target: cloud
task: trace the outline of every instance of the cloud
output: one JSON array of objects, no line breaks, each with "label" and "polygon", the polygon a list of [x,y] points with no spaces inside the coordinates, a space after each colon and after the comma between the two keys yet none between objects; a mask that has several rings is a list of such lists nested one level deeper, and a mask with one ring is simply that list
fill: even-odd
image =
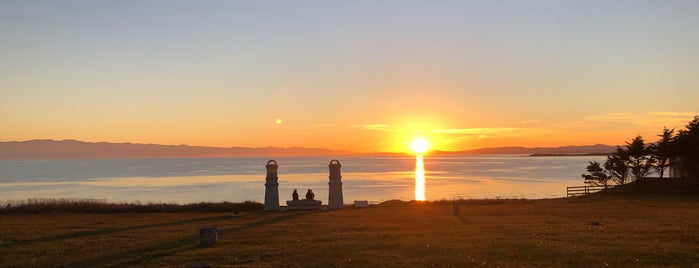
[{"label": "cloud", "polygon": [[663,126],[668,127],[676,127],[681,126],[688,122],[699,113],[693,112],[656,111],[652,111],[640,114],[634,114],[629,112],[611,113],[586,117],[583,122],[599,124],[616,124],[625,123],[637,126],[637,131],[648,131],[652,128],[658,128]]},{"label": "cloud", "polygon": [[633,118],[634,117],[632,113],[628,112],[621,112],[617,113],[608,113],[600,115],[589,116],[587,119],[592,120],[616,121],[627,121]]},{"label": "cloud", "polygon": [[385,124],[354,124],[356,125],[352,125],[349,127],[359,128],[368,130],[385,131],[392,131],[392,130],[389,125]]},{"label": "cloud", "polygon": [[[509,137],[517,135],[523,128],[509,128],[501,127],[499,128],[458,128],[440,129],[424,130],[422,131],[438,134],[443,134],[458,139],[469,139],[476,138],[480,139],[502,137]],[[353,124],[355,125],[350,125],[350,127],[376,131],[399,131],[399,129],[395,129],[386,124]]]},{"label": "cloud", "polygon": [[595,129],[601,127],[599,123],[592,122],[583,120],[577,120],[579,121],[574,121],[555,124],[550,127],[556,129],[572,130],[593,129]]},{"label": "cloud", "polygon": [[682,112],[662,111],[652,111],[647,113],[652,116],[667,117],[677,117],[688,118],[692,118],[695,116],[699,115],[699,113],[695,112]]},{"label": "cloud", "polygon": [[699,113],[693,112],[683,112],[661,111],[651,111],[646,115],[639,118],[638,124],[641,125],[652,126],[656,128],[661,127],[683,127],[687,123],[693,119],[693,117],[699,115]]},{"label": "cloud", "polygon": [[336,127],[337,125],[338,124],[326,123],[324,124],[310,124],[305,127],[310,128],[325,128]]},{"label": "cloud", "polygon": [[435,133],[449,134],[453,134],[465,136],[475,136],[479,138],[496,137],[512,136],[514,133],[519,132],[522,128],[461,128],[457,129],[443,129],[431,130]]},{"label": "cloud", "polygon": [[536,124],[544,122],[541,120],[523,120],[525,121],[519,121],[513,123],[515,124]]}]

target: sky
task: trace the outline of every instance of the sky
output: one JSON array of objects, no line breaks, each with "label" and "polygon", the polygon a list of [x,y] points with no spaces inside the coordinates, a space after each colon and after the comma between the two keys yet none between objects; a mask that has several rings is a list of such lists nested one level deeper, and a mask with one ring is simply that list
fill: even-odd
[{"label": "sky", "polygon": [[459,150],[504,146],[553,146],[602,144],[619,145],[640,134],[648,141],[656,141],[663,128],[684,127],[699,111],[699,1],[518,1],[174,1],[64,1],[2,0],[0,8],[0,141],[43,139],[254,147],[272,146],[329,148],[362,152],[405,151],[414,137],[425,137],[433,150]]}]

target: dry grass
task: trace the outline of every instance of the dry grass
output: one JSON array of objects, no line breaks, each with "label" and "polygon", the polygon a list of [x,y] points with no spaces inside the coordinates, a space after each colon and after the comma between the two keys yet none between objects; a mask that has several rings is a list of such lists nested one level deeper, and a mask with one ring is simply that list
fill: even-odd
[{"label": "dry grass", "polygon": [[226,202],[216,203],[206,202],[186,204],[164,203],[112,203],[108,202],[104,199],[70,199],[62,198],[58,199],[46,198],[33,198],[24,200],[10,200],[5,208],[0,210],[0,214],[19,213],[45,213],[68,212],[91,213],[145,213],[168,212],[216,212],[239,211],[249,211],[262,209],[265,205],[252,201],[246,201],[242,203],[236,203]]},{"label": "dry grass", "polygon": [[[451,202],[393,202],[367,208],[308,212],[248,212],[239,217],[233,217],[228,213],[153,213],[95,214],[73,213],[35,214],[0,214],[0,263],[4,266],[60,266],[83,267],[106,266],[187,267],[198,262],[205,262],[214,267],[236,266],[249,267],[347,266],[351,267],[470,266],[695,266],[699,261],[699,196],[668,197],[629,195],[617,195],[553,200],[476,200],[462,201],[459,216],[454,216]],[[198,229],[204,226],[218,226],[220,243],[211,247],[198,247]]]}]

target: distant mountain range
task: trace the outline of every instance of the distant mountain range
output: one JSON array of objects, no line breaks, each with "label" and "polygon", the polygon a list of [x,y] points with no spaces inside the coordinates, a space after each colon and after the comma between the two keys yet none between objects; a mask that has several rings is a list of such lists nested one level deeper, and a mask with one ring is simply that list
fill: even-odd
[{"label": "distant mountain range", "polygon": [[350,153],[349,151],[314,148],[306,148],[294,147],[290,148],[270,147],[253,148],[249,147],[231,147],[227,148],[183,145],[170,145],[123,143],[93,142],[85,142],[73,140],[31,140],[20,142],[0,142],[0,159],[34,159],[77,158],[166,158],[189,157],[224,157],[247,156],[276,156],[333,155],[344,155]]},{"label": "distant mountain range", "polygon": [[545,156],[546,155],[567,155],[590,154],[607,154],[614,151],[618,147],[602,144],[594,144],[596,145],[573,146],[549,147],[521,147],[517,146],[507,147],[500,147],[476,149],[463,151],[451,152],[439,152],[445,154],[516,154],[539,155]]},{"label": "distant mountain range", "polygon": [[[85,142],[73,140],[31,140],[19,142],[0,142],[0,159],[46,159],[69,158],[75,159],[80,158],[156,158],[199,157],[225,157],[248,156],[314,156],[337,155],[401,155],[396,153],[372,153],[360,154],[349,151],[317,148],[310,148],[294,147],[290,148],[272,147],[231,147],[227,148],[183,145],[170,145],[123,143],[93,142]],[[435,151],[429,154],[442,155],[465,154],[504,154],[547,155],[590,154],[605,154],[614,151],[616,146],[598,144],[585,146],[541,147],[532,148],[524,147],[502,147],[488,148],[460,151]]]}]

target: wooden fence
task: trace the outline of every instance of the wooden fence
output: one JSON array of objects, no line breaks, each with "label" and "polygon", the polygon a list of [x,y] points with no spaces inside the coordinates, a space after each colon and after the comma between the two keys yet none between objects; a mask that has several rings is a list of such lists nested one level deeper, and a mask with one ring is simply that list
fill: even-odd
[{"label": "wooden fence", "polygon": [[604,189],[604,187],[602,186],[568,186],[570,187],[566,187],[567,195],[567,197],[576,196],[581,196],[589,194],[598,192]]}]

